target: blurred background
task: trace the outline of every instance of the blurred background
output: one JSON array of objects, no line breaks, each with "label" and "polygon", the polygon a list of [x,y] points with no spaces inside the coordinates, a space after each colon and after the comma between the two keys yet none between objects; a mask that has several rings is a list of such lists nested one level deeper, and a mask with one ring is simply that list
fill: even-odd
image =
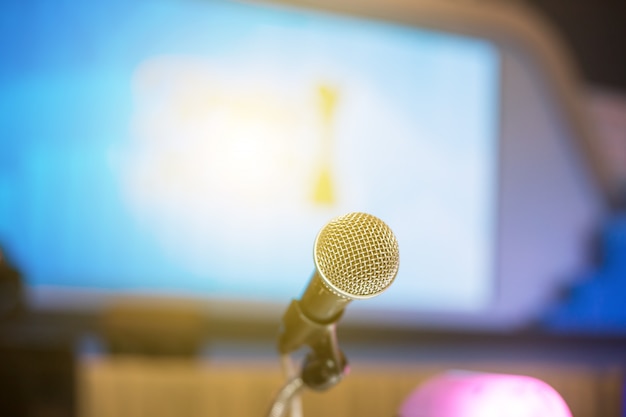
[{"label": "blurred background", "polygon": [[314,270],[312,247],[317,233],[331,218],[355,211],[375,214],[392,228],[400,243],[400,272],[389,290],[374,299],[353,301],[338,326],[339,342],[351,362],[352,373],[330,393],[304,393],[305,414],[394,415],[404,398],[426,378],[447,369],[528,374],[548,382],[563,396],[575,416],[625,416],[626,318],[626,49],[626,7],[618,2],[579,3],[561,0],[405,2],[242,2],[215,0],[181,0],[88,2],[33,0],[0,4],[0,353],[0,411],[6,416],[165,416],[264,415],[282,382],[275,341],[282,315],[291,299],[299,297]]}]

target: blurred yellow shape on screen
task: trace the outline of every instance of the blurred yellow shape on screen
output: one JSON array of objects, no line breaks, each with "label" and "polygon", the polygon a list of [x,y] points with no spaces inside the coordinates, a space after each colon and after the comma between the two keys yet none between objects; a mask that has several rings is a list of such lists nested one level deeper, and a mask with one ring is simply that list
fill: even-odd
[{"label": "blurred yellow shape on screen", "polygon": [[318,88],[321,123],[320,152],[315,184],[314,188],[313,199],[314,203],[322,205],[331,205],[336,202],[334,182],[331,165],[333,148],[334,125],[333,121],[335,114],[338,95],[336,88],[326,85],[320,85]]}]

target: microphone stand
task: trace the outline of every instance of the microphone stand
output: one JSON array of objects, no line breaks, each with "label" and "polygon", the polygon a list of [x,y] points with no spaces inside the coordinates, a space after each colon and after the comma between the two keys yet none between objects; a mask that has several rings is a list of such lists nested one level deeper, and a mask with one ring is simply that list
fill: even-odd
[{"label": "microphone stand", "polygon": [[326,333],[314,344],[310,345],[311,350],[305,357],[301,371],[301,377],[305,385],[310,388],[317,391],[324,391],[334,386],[348,373],[349,369],[345,356],[338,346],[336,334],[336,327],[334,323],[326,326]]},{"label": "microphone stand", "polygon": [[[305,387],[318,391],[324,391],[336,385],[349,371],[347,359],[339,347],[336,332],[336,322],[338,317],[333,319],[330,323],[324,324],[315,322],[309,319],[303,314],[297,301],[293,300],[284,319],[284,326],[288,329],[298,329],[302,344],[307,344],[311,349],[303,361],[299,375],[288,380],[276,397],[267,417],[283,417],[294,397]],[[279,345],[279,350],[284,351],[286,345],[281,338]]]}]

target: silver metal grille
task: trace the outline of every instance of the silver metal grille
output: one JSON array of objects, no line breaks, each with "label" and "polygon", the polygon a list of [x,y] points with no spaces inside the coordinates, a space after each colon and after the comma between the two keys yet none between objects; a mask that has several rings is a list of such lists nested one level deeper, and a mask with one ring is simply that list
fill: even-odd
[{"label": "silver metal grille", "polygon": [[365,213],[351,213],[332,220],[319,233],[315,243],[314,254],[315,264],[325,286],[330,290],[341,296],[353,299],[366,298],[372,297],[384,291],[393,281],[397,273],[399,265],[399,252],[397,240],[390,228],[382,221],[376,217]]}]

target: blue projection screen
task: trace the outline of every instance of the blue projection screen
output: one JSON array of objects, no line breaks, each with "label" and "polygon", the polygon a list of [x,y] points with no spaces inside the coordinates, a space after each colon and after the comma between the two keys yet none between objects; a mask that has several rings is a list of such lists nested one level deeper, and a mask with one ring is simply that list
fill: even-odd
[{"label": "blue projection screen", "polygon": [[498,50],[485,41],[379,22],[289,8],[217,1],[164,0],[127,2],[83,2],[2,4],[5,59],[0,70],[0,240],[32,289],[73,289],[105,294],[159,294],[285,303],[302,292],[313,270],[312,250],[316,233],[333,217],[354,211],[369,212],[387,222],[399,238],[401,262],[399,276],[387,292],[368,303],[368,307],[398,310],[470,311],[486,307],[494,294],[494,282],[499,64]]}]

